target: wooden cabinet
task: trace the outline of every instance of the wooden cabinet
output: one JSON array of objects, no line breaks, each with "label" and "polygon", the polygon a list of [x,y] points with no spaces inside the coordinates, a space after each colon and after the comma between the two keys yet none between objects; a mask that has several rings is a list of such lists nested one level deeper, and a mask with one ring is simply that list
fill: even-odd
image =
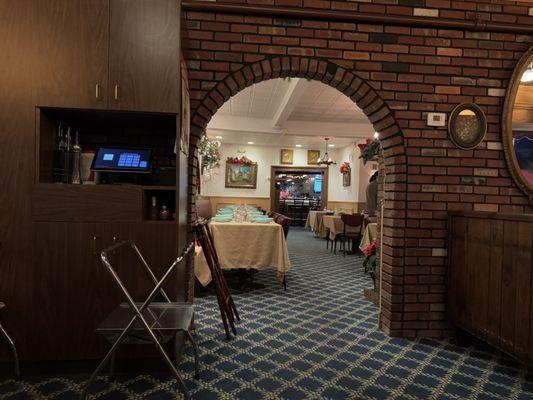
[{"label": "wooden cabinet", "polygon": [[180,13],[178,1],[158,0],[133,2],[129,0],[111,0],[109,71],[109,83],[111,92],[109,108],[113,109],[178,113],[180,106],[180,86],[179,51],[180,33],[179,29]]},{"label": "wooden cabinet", "polygon": [[478,212],[454,212],[449,215],[448,293],[447,312],[452,323],[485,341],[526,361],[533,363],[533,215],[521,214],[502,214]]},{"label": "wooden cabinet", "polygon": [[39,32],[39,41],[37,78],[38,106],[56,107],[178,113],[180,108],[180,67],[179,60],[180,38],[180,2],[171,0],[132,1],[127,0],[40,0],[37,4],[37,28]]},{"label": "wooden cabinet", "polygon": [[40,0],[35,3],[37,19],[35,28],[38,32],[38,47],[36,61],[36,80],[38,99],[38,104],[53,107],[86,108],[107,108],[109,32],[109,0]]},{"label": "wooden cabinet", "polygon": [[[38,340],[21,343],[25,359],[69,360],[78,359],[94,359],[102,356],[109,345],[94,330],[119,303],[125,301],[124,296],[100,260],[100,250],[120,240],[134,240],[148,263],[158,277],[167,269],[179,253],[177,223],[103,223],[37,222],[34,226],[33,248],[36,286],[32,308],[40,311],[33,314],[36,318],[32,322],[32,331],[41,333]],[[110,255],[110,261],[135,300],[143,301],[153,287],[151,282],[129,247],[119,253]],[[177,273],[166,289],[168,294],[174,296],[178,293],[184,293],[183,284]]]}]

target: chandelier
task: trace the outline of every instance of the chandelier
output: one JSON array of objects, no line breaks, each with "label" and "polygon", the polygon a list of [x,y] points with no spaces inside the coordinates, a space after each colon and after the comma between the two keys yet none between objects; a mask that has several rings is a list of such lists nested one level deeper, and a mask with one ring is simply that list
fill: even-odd
[{"label": "chandelier", "polygon": [[317,161],[317,165],[324,165],[329,166],[333,164],[336,164],[336,162],[332,160],[328,153],[328,143],[330,139],[326,137],[325,139],[326,143],[325,152],[323,157],[319,157]]}]

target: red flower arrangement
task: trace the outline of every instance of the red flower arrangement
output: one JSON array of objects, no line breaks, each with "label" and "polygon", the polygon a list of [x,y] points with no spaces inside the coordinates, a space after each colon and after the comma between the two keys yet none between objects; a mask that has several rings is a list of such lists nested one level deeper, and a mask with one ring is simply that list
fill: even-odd
[{"label": "red flower arrangement", "polygon": [[359,158],[363,159],[363,163],[366,164],[366,162],[372,159],[379,154],[380,145],[380,141],[377,139],[366,139],[366,143],[362,143],[357,145],[362,153]]},{"label": "red flower arrangement", "polygon": [[369,245],[363,250],[365,256],[365,260],[363,262],[364,271],[369,274],[373,282],[374,290],[376,290],[376,285],[377,265],[378,261],[376,251],[377,253],[377,240],[373,239]]},{"label": "red flower arrangement", "polygon": [[245,156],[241,156],[240,158],[238,157],[229,157],[227,158],[227,162],[232,163],[246,165],[253,165],[256,163],[254,162]]},{"label": "red flower arrangement", "polygon": [[344,174],[345,173],[349,173],[351,170],[350,164],[349,162],[345,162],[341,165],[340,170],[340,172]]},{"label": "red flower arrangement", "polygon": [[376,254],[377,244],[377,243],[376,239],[373,239],[369,245],[363,250],[364,255],[368,257],[372,255]]}]

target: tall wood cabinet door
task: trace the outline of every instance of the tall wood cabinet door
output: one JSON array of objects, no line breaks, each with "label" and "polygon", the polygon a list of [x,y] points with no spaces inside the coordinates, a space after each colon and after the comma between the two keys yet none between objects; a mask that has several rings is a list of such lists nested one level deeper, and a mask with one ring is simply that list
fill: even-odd
[{"label": "tall wood cabinet door", "polygon": [[109,0],[40,0],[36,2],[38,20],[37,25],[39,47],[37,77],[38,105],[43,106],[78,108],[107,108],[107,103],[109,32]]},{"label": "tall wood cabinet door", "polygon": [[110,0],[111,7],[109,69],[110,73],[110,87],[109,108],[137,111],[178,113],[180,108],[180,76],[179,61],[180,39],[180,2],[175,0],[152,0],[148,1]]}]

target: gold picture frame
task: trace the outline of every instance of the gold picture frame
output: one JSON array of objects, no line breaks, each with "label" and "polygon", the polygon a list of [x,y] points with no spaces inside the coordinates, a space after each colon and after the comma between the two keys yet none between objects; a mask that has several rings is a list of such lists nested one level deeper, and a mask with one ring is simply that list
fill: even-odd
[{"label": "gold picture frame", "polygon": [[226,163],[225,186],[227,188],[235,188],[256,189],[257,185],[257,163],[249,164],[244,164],[238,163],[228,162]]},{"label": "gold picture frame", "polygon": [[280,164],[286,164],[284,165],[290,164],[288,165],[293,164],[294,160],[294,151],[291,149],[281,149],[280,152]]},{"label": "gold picture frame", "polygon": [[347,187],[351,186],[351,172],[341,174],[343,175],[342,179],[343,183],[343,187]]},{"label": "gold picture frame", "polygon": [[316,165],[320,156],[320,151],[318,150],[308,150],[307,153],[307,164],[310,165]]}]

